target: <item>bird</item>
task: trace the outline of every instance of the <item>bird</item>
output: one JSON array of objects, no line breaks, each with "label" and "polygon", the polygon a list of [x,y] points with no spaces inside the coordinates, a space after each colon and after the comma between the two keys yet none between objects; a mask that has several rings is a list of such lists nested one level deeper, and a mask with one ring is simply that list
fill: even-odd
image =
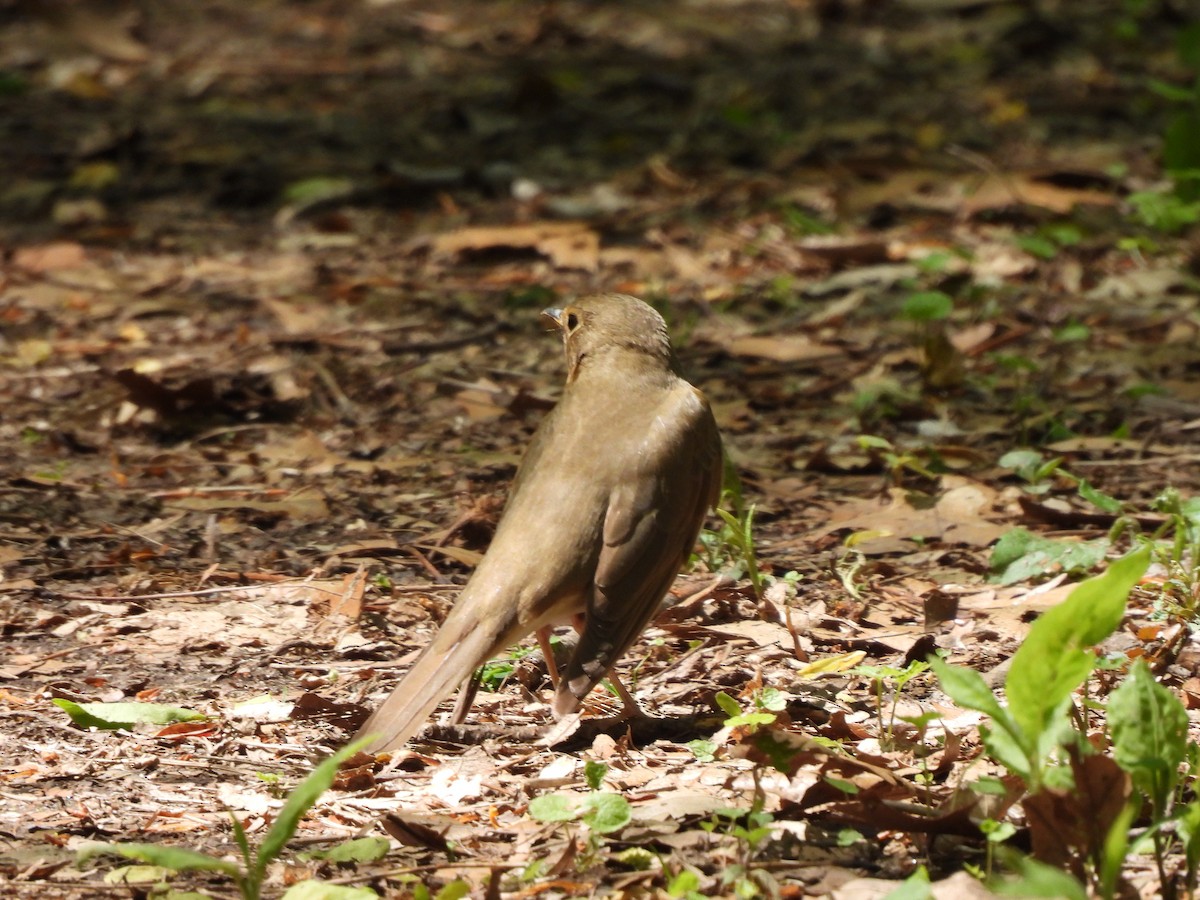
[{"label": "bird", "polygon": [[[392,692],[356,732],[372,753],[399,749],[418,732],[437,706],[481,665],[534,632],[547,652],[550,628],[573,623],[580,637],[562,674],[557,672],[551,652],[545,654],[555,688],[551,709],[555,720],[571,714],[645,629],[694,546],[706,514],[719,501],[724,469],[721,435],[706,396],[682,377],[663,318],[646,302],[625,294],[598,294],[544,310],[541,316],[561,334],[567,371],[562,397],[539,425],[518,468],[491,544],[433,639]],[[633,697],[614,682],[628,709]]]}]

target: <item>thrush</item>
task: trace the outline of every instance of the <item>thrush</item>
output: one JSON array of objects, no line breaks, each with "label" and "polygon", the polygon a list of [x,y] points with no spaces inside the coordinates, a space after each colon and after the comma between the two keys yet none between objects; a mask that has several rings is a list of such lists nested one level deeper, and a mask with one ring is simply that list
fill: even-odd
[{"label": "thrush", "polygon": [[[721,439],[705,396],[681,377],[664,321],[653,308],[631,295],[608,294],[588,297],[542,313],[562,335],[567,365],[566,384],[560,401],[540,424],[520,465],[490,547],[432,641],[392,693],[361,727],[357,736],[373,735],[372,751],[397,749],[418,731],[437,705],[485,661],[534,632],[546,649],[549,630],[559,624],[574,624],[581,634],[572,655],[557,681],[551,710],[557,719],[574,711],[645,629],[694,545],[707,510],[718,501],[723,472]],[[552,654],[545,654],[554,678]]]}]

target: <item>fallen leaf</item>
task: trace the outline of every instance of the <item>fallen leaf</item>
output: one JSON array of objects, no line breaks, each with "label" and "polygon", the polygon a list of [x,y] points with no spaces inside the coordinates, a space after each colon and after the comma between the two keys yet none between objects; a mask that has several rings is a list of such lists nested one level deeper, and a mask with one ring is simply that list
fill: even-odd
[{"label": "fallen leaf", "polygon": [[533,250],[549,259],[559,268],[596,271],[599,263],[599,236],[584,223],[537,223],[526,225],[466,228],[432,237],[431,246],[435,256],[454,257],[468,253],[504,248]]}]

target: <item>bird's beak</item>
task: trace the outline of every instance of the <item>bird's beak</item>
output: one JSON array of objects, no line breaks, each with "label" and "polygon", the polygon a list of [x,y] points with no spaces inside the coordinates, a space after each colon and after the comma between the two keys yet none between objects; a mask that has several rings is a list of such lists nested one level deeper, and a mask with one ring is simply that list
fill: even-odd
[{"label": "bird's beak", "polygon": [[563,308],[552,307],[544,309],[541,313],[541,317],[546,320],[556,329],[562,331],[562,322]]}]

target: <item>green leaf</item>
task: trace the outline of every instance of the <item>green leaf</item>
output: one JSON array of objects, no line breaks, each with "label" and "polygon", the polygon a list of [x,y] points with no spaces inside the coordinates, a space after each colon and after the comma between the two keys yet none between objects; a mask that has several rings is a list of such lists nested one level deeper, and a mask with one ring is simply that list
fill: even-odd
[{"label": "green leaf", "polygon": [[932,900],[934,894],[932,890],[928,873],[924,865],[920,865],[904,882],[884,896],[884,900]]},{"label": "green leaf", "polygon": [[585,780],[590,790],[596,791],[600,788],[609,769],[608,765],[604,763],[592,760],[588,760],[585,764],[584,772],[585,776]]},{"label": "green leaf", "polygon": [[952,667],[939,657],[932,656],[928,659],[944,690],[958,705],[984,713],[991,717],[991,723],[980,726],[980,734],[989,755],[1028,783],[1034,783],[1040,779],[1040,761],[1045,755],[1039,742],[1045,740],[1053,746],[1060,736],[1059,730],[1051,729],[1045,732],[1029,732],[1016,721],[1010,709],[1003,707],[980,674],[965,667]]},{"label": "green leaf", "polygon": [[52,702],[67,712],[73,723],[81,727],[92,727],[104,730],[128,729],[139,723],[162,725],[185,721],[204,720],[206,716],[194,710],[159,704],[133,702],[111,703],[78,703],[56,697]]},{"label": "green leaf", "polygon": [[755,701],[758,706],[763,709],[773,711],[781,711],[785,709],[787,705],[788,699],[787,695],[775,688],[767,687],[761,690],[756,696]]},{"label": "green leaf", "polygon": [[731,728],[747,726],[754,726],[767,725],[776,721],[777,717],[774,713],[764,712],[751,712],[741,714],[728,718],[724,724]]},{"label": "green leaf", "polygon": [[714,759],[717,746],[715,742],[705,739],[696,739],[687,743],[687,747],[695,756],[698,761],[705,762],[709,762]]},{"label": "green leaf", "polygon": [[469,883],[461,879],[458,879],[447,884],[440,889],[435,896],[435,900],[459,900],[470,895],[471,887]]},{"label": "green leaf", "polygon": [[1061,713],[1062,706],[1091,671],[1095,658],[1090,649],[1111,635],[1121,623],[1128,595],[1149,565],[1150,547],[1143,547],[1113,562],[1105,573],[1080,583],[1063,602],[1045,612],[1031,627],[1028,636],[1014,655],[1006,681],[1009,711],[1025,736],[1040,738],[1050,725],[1050,720]]},{"label": "green leaf", "polygon": [[528,813],[536,820],[542,822],[563,822],[576,820],[577,816],[574,806],[573,799],[563,794],[548,794],[534,798],[528,805]]},{"label": "green leaf", "polygon": [[831,786],[845,794],[850,795],[855,795],[859,793],[859,789],[857,785],[850,781],[825,774],[823,780]]},{"label": "green leaf", "polygon": [[1078,485],[1078,492],[1080,497],[1104,512],[1114,514],[1120,513],[1122,504],[1119,500],[1095,488],[1085,480]]},{"label": "green leaf", "polygon": [[901,312],[903,317],[910,320],[927,322],[948,318],[953,310],[953,301],[950,296],[940,291],[913,292],[904,301]]},{"label": "green leaf", "polygon": [[1147,87],[1155,94],[1171,102],[1190,103],[1193,99],[1193,92],[1190,88],[1186,88],[1156,79],[1150,79],[1147,83]]},{"label": "green leaf", "polygon": [[390,843],[386,838],[370,836],[346,841],[327,849],[297,854],[303,860],[324,860],[337,863],[358,862],[374,862],[385,857],[390,849]]},{"label": "green leaf", "polygon": [[186,848],[155,844],[137,843],[121,843],[105,844],[88,844],[79,851],[77,858],[80,864],[100,854],[116,855],[176,871],[212,871],[235,877],[241,874],[239,866],[235,863]]},{"label": "green leaf", "polygon": [[585,801],[581,818],[595,833],[606,834],[618,830],[628,824],[632,818],[631,806],[622,795],[611,793],[592,793]]},{"label": "green leaf", "polygon": [[1072,573],[1086,572],[1102,562],[1109,546],[1106,540],[1083,542],[1055,540],[1037,535],[1023,528],[1016,528],[1003,535],[993,548],[990,563],[993,574],[988,580],[1006,585],[1039,578],[1061,571]]},{"label": "green leaf", "polygon": [[1111,694],[1108,704],[1108,722],[1111,733],[1115,760],[1132,778],[1135,785],[1151,799],[1157,811],[1163,811],[1175,789],[1179,768],[1185,759],[1187,748],[1188,716],[1183,704],[1174,693],[1157,683],[1143,660],[1137,660],[1125,681]]},{"label": "green leaf", "polygon": [[1021,778],[1027,784],[1031,784],[1035,779],[1034,764],[1035,748],[1027,745],[1025,737],[1005,712],[1005,719],[1008,724],[1004,725],[998,724],[1000,720],[995,719],[989,724],[979,726],[980,737],[989,756],[1004,766],[1007,770]]},{"label": "green leaf", "polygon": [[612,859],[624,866],[635,871],[648,871],[658,857],[645,848],[641,847],[631,847],[611,855]]},{"label": "green leaf", "polygon": [[1200,866],[1200,800],[1194,799],[1184,807],[1176,816],[1177,830],[1185,850],[1185,854],[1189,868],[1194,869]]},{"label": "green leaf", "polygon": [[979,673],[971,668],[951,666],[941,656],[931,655],[928,660],[941,685],[942,689],[958,706],[980,712],[995,718],[1002,718],[1006,715],[995,695]]},{"label": "green leaf", "polygon": [[176,870],[161,866],[141,865],[127,865],[108,871],[102,881],[107,885],[114,885],[155,884],[167,881]]},{"label": "green leaf", "polygon": [[1053,334],[1055,340],[1061,343],[1079,343],[1088,340],[1091,335],[1091,328],[1084,323],[1075,322],[1071,322],[1055,330]]},{"label": "green leaf", "polygon": [[1038,258],[1049,260],[1055,258],[1059,250],[1058,246],[1052,241],[1040,235],[1026,235],[1016,237],[1016,245],[1027,253]]},{"label": "green leaf", "polygon": [[340,177],[323,177],[319,176],[291,183],[284,190],[284,198],[287,202],[309,204],[348,197],[355,191],[355,184],[351,179]]},{"label": "green leaf", "polygon": [[715,697],[716,703],[727,716],[732,717],[740,715],[742,711],[740,706],[736,700],[724,691],[717,693]]},{"label": "green leaf", "polygon": [[893,447],[892,443],[884,438],[875,435],[865,434],[861,434],[856,437],[856,443],[863,449],[870,449],[891,450]]},{"label": "green leaf", "polygon": [[373,889],[362,887],[355,887],[331,884],[314,880],[305,880],[292,885],[282,896],[282,900],[376,900],[379,896]]},{"label": "green leaf", "polygon": [[988,885],[997,894],[1003,896],[1048,898],[1048,900],[1088,900],[1088,892],[1073,876],[1059,868],[1036,861],[1015,852],[1001,852],[1000,856],[1009,868],[1017,871],[1017,877]]},{"label": "green leaf", "polygon": [[1023,477],[1028,479],[1041,466],[1043,459],[1042,453],[1028,449],[1017,449],[1005,453],[998,461],[999,466],[1013,470]]},{"label": "green leaf", "polygon": [[291,791],[255,854],[254,865],[248,876],[254,884],[261,884],[267,865],[279,855],[287,842],[294,835],[300,821],[307,812],[332,785],[341,764],[370,743],[371,737],[365,737],[346,746],[318,764],[309,776]]},{"label": "green leaf", "polygon": [[670,897],[687,897],[700,889],[700,877],[696,872],[690,869],[683,869],[668,881],[667,892]]}]

